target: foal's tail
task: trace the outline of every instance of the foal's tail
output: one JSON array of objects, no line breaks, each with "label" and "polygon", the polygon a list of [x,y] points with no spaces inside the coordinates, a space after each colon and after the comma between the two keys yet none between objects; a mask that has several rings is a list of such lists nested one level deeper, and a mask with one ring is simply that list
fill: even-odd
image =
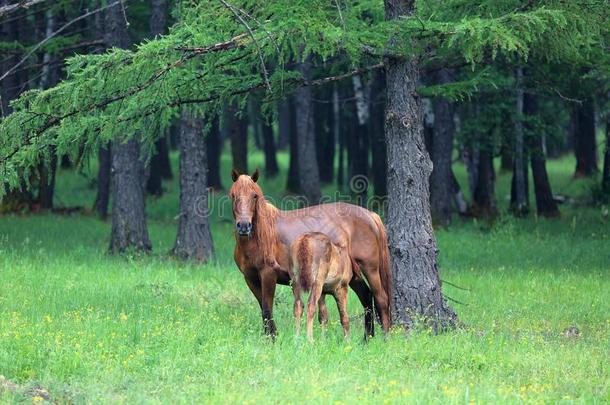
[{"label": "foal's tail", "polygon": [[309,291],[313,284],[312,265],[311,258],[308,246],[308,238],[300,238],[298,241],[297,257],[297,261],[299,269],[299,281],[301,286],[305,291]]},{"label": "foal's tail", "polygon": [[378,229],[379,245],[379,270],[382,286],[388,298],[388,312],[390,315],[390,320],[391,322],[392,292],[392,278],[389,255],[389,250],[387,240],[387,233],[379,215],[372,213],[371,215]]}]

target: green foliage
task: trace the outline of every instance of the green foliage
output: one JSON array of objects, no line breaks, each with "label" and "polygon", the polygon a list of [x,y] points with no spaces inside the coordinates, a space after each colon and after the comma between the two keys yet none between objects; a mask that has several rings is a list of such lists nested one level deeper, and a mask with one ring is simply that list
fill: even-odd
[{"label": "green foliage", "polygon": [[[462,2],[421,2],[419,12],[414,16],[387,23],[383,19],[383,4],[379,1],[248,1],[230,2],[185,0],[177,4],[174,13],[177,22],[167,36],[139,44],[131,50],[112,49],[101,55],[76,56],[67,61],[68,78],[53,89],[28,92],[12,105],[15,112],[0,122],[0,174],[9,188],[17,187],[21,178],[48,155],[49,146],[56,145],[57,153],[77,155],[86,160],[101,143],[137,136],[147,149],[183,107],[191,108],[201,114],[214,114],[223,105],[237,100],[242,107],[251,89],[267,89],[267,101],[276,99],[304,81],[288,67],[290,62],[311,56],[318,62],[351,68],[380,62],[382,54],[417,55],[425,67],[429,63],[444,66],[455,63],[471,65],[475,71],[461,82],[439,88],[421,89],[424,94],[444,94],[453,99],[469,97],[481,87],[494,88],[502,85],[503,79],[490,75],[484,65],[501,56],[507,62],[530,59],[576,63],[599,51],[605,29],[593,23],[608,13],[602,9],[592,10],[554,1],[532,2],[525,9],[514,2]],[[188,48],[207,47],[232,39],[232,45],[202,53]],[[391,36],[397,39],[392,47],[387,44]]]}]

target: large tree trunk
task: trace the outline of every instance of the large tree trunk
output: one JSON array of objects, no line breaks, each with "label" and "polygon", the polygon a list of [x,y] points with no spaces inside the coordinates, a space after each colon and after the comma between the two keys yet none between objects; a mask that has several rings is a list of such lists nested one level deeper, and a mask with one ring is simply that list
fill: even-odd
[{"label": "large tree trunk", "polygon": [[217,115],[215,115],[211,124],[210,129],[206,137],[206,144],[208,168],[208,184],[211,189],[218,190],[222,190],[222,185],[220,173],[220,156],[222,152],[222,143],[219,125],[219,120]]},{"label": "large tree trunk", "polygon": [[384,120],[385,98],[385,78],[382,72],[380,71],[373,75],[370,102],[371,122],[371,138],[372,172],[372,178],[375,196],[384,198],[387,194],[386,156],[386,146],[384,136]]},{"label": "large tree trunk", "polygon": [[206,143],[203,132],[203,124],[201,119],[194,117],[188,111],[183,110],[181,118],[180,143],[180,208],[178,234],[172,253],[183,260],[207,261],[213,253],[213,245],[208,220],[207,159]]},{"label": "large tree trunk", "polygon": [[[527,138],[530,151],[530,158],[531,162],[537,211],[539,215],[547,217],[555,217],[559,216],[559,210],[556,202],[554,199],[546,168],[546,162],[543,145],[543,138],[541,134],[535,133],[535,128],[530,124],[526,124],[525,128],[529,130]],[[537,116],[538,110],[536,96],[527,92],[524,97],[524,111],[525,117],[528,117],[528,123]]]},{"label": "large tree trunk", "polygon": [[[454,129],[453,114],[453,107],[451,102],[443,97],[434,100],[434,113],[433,136],[431,155],[433,164],[433,170],[430,179],[430,189],[431,209],[433,222],[443,226],[448,226],[451,222],[453,209],[452,205],[453,187],[452,158]],[[446,69],[441,69],[438,73],[438,84],[445,84],[451,82],[450,72]]]},{"label": "large tree trunk", "polygon": [[230,105],[227,110],[226,118],[231,147],[233,167],[239,174],[248,173],[248,121],[245,116],[239,114],[237,105]]},{"label": "large tree trunk", "polygon": [[[110,247],[110,252],[123,252],[130,249],[147,251],[151,249],[151,245],[148,234],[145,210],[144,175],[144,165],[140,158],[139,145],[137,139],[133,138],[128,140],[118,138],[112,145],[111,185],[113,197],[112,224]],[[123,3],[117,6],[106,9],[105,19],[106,45],[126,49],[130,44],[124,12]]]},{"label": "large tree trunk", "polygon": [[[421,100],[417,94],[416,87],[419,82],[419,72],[417,58],[389,58],[385,59],[387,90],[385,128],[388,162],[388,210],[386,222],[388,231],[394,287],[392,300],[393,304],[393,317],[397,323],[408,326],[419,316],[425,316],[438,329],[454,326],[457,320],[456,314],[447,304],[443,296],[438,269],[437,256],[438,249],[432,227],[429,199],[429,181],[432,165],[424,144]],[[413,15],[415,8],[415,0],[385,0],[386,20],[394,20],[403,16]]]},{"label": "large tree trunk", "polygon": [[369,181],[367,176],[368,170],[368,132],[370,117],[370,113],[368,99],[360,76],[357,75],[352,77],[352,83],[354,98],[355,115],[354,129],[349,138],[348,148],[349,158],[349,178],[350,192],[356,199],[358,205],[366,207],[368,194],[368,185]]},{"label": "large tree trunk", "polygon": [[577,162],[575,172],[575,177],[592,176],[598,173],[597,158],[597,148],[595,136],[595,109],[593,99],[587,99],[581,104],[575,107],[576,109],[574,117],[574,132],[575,136],[574,143],[574,149]]},{"label": "large tree trunk", "polygon": [[297,194],[300,193],[299,166],[299,153],[297,140],[296,117],[295,104],[293,99],[288,99],[288,109],[289,115],[288,119],[289,131],[288,130],[289,138],[289,167],[286,188],[288,192]]},{"label": "large tree trunk", "polygon": [[523,78],[523,69],[520,67],[516,69],[517,90],[516,95],[516,112],[517,118],[515,122],[515,133],[513,174],[511,190],[511,209],[515,215],[520,216],[527,214],[529,210],[528,175],[528,166],[526,157],[523,118],[524,110],[524,91],[522,86]]},{"label": "large tree trunk", "polygon": [[[308,206],[318,204],[321,196],[321,191],[316,151],[314,124],[314,115],[312,92],[309,86],[298,88],[295,97],[296,123],[296,138],[298,158],[299,183],[300,193],[306,198]],[[299,71],[306,80],[310,78],[311,61],[305,60],[297,65]]]}]

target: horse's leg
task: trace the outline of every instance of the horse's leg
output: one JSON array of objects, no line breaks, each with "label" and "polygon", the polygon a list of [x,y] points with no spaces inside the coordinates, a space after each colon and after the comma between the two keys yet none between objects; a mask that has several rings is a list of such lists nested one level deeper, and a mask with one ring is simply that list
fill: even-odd
[{"label": "horse's leg", "polygon": [[249,288],[257,300],[258,303],[262,310],[262,302],[261,298],[262,296],[261,285],[260,281],[258,277],[254,278],[249,278],[248,276],[244,276],[246,282]]},{"label": "horse's leg", "polygon": [[347,297],[348,293],[347,286],[341,286],[335,291],[334,296],[336,300],[340,318],[340,321],[343,328],[344,334],[344,338],[347,339],[349,335],[349,316],[347,310]]},{"label": "horse's leg", "polygon": [[362,263],[361,268],[367,279],[374,298],[374,304],[381,321],[382,327],[385,333],[389,332],[390,322],[389,299],[382,285],[378,266],[367,263]]},{"label": "horse's leg", "polygon": [[299,285],[293,281],[292,288],[295,301],[293,311],[294,309],[295,325],[295,335],[299,337],[300,333],[301,320],[303,309],[303,303],[301,297],[301,289]]},{"label": "horse's leg", "polygon": [[370,337],[374,336],[374,327],[372,294],[364,280],[357,278],[353,277],[349,284],[353,291],[355,292],[364,308],[365,340]]},{"label": "horse's leg", "polygon": [[271,268],[265,268],[261,270],[260,275],[262,291],[261,301],[262,315],[265,333],[269,335],[273,338],[275,338],[276,332],[276,326],[273,319],[273,303],[277,279],[275,271]]},{"label": "horse's leg", "polygon": [[318,319],[324,331],[324,329],[326,329],[328,321],[328,310],[325,301],[325,294],[322,294],[318,302]]}]

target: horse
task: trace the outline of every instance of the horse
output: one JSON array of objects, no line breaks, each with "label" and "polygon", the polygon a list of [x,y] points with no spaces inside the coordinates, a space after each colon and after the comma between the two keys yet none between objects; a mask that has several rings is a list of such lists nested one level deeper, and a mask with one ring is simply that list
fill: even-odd
[{"label": "horse", "polygon": [[300,235],[290,248],[289,274],[291,278],[294,297],[294,311],[296,335],[300,335],[300,328],[303,305],[301,298],[302,291],[309,291],[307,314],[307,339],[313,343],[313,318],[317,305],[323,293],[333,295],[336,301],[345,338],[349,337],[349,319],[347,308],[348,285],[352,278],[353,274],[352,268],[358,269],[358,265],[352,262],[347,251],[347,246],[338,246],[332,243],[326,235],[318,232],[310,232]]},{"label": "horse", "polygon": [[260,305],[265,333],[274,337],[276,333],[276,326],[273,317],[273,302],[277,283],[289,286],[289,248],[299,235],[308,232],[320,232],[326,234],[333,243],[339,246],[348,246],[348,253],[361,270],[363,277],[353,277],[349,284],[358,297],[365,310],[365,337],[374,336],[373,306],[386,334],[391,326],[390,299],[392,282],[386,231],[380,217],[375,213],[359,206],[341,202],[315,205],[300,209],[285,211],[278,209],[266,200],[262,190],[257,183],[260,174],[257,169],[251,176],[232,171],[233,183],[228,193],[231,202],[235,227],[234,232],[236,243],[234,253],[234,259],[247,284]]}]

